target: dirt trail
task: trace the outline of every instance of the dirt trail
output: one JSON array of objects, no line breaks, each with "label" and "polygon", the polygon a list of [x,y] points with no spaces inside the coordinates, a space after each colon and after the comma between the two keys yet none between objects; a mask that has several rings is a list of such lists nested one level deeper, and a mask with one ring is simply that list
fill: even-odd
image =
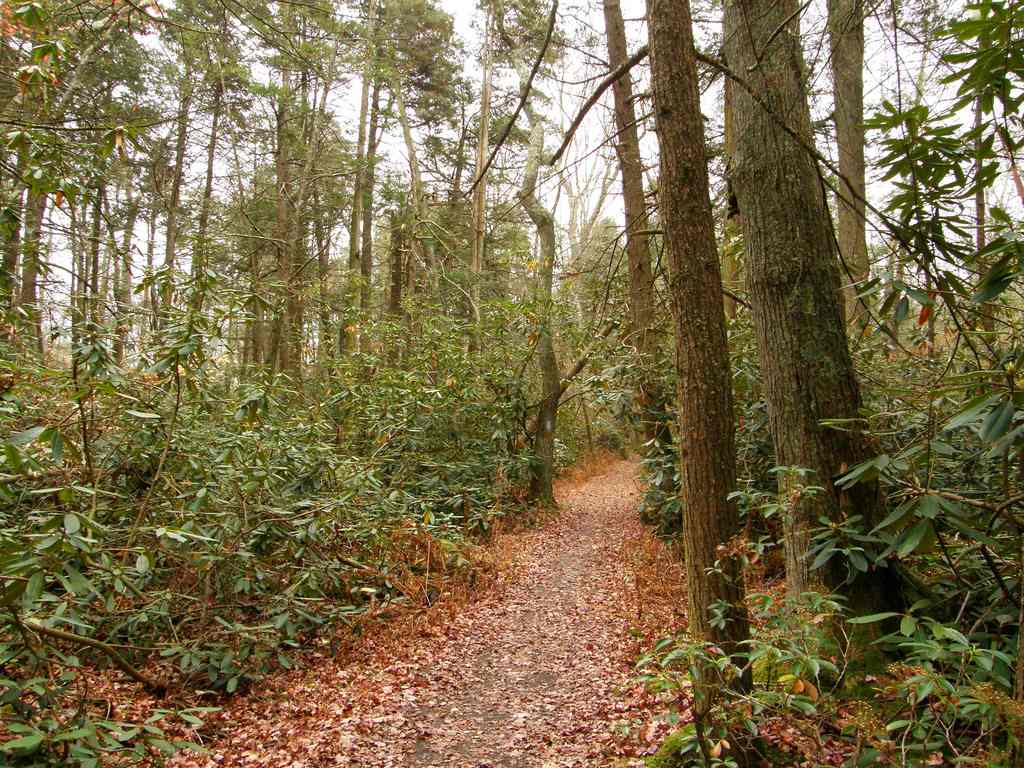
[{"label": "dirt trail", "polygon": [[643,765],[634,755],[650,750],[661,728],[650,724],[654,704],[632,678],[637,642],[630,632],[641,591],[630,557],[636,560],[637,542],[648,536],[635,517],[639,494],[634,465],[622,462],[577,488],[562,491],[559,517],[518,536],[515,561],[503,577],[503,584],[463,611],[438,637],[417,637],[385,664],[342,667],[327,662],[320,668],[293,677],[276,697],[254,697],[231,712],[223,742],[209,745],[210,755],[179,764],[231,765],[498,768],[547,768]]}]

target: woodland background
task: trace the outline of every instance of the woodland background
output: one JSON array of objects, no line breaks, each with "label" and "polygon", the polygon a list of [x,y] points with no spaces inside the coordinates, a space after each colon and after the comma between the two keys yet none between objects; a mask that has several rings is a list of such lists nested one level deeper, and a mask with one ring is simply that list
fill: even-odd
[{"label": "woodland background", "polygon": [[[689,582],[689,633],[662,641],[640,660],[638,672],[655,689],[686,690],[693,717],[665,747],[661,765],[724,765],[763,759],[757,723],[783,712],[818,723],[855,708],[848,763],[1024,765],[1024,672],[1018,663],[1024,600],[1024,399],[1016,379],[1021,355],[1021,116],[1024,11],[1013,0],[947,5],[917,1],[648,2],[648,8],[499,0],[456,10],[429,0],[342,2],[41,0],[0,4],[0,425],[0,753],[16,766],[158,759],[189,745],[179,726],[200,727],[208,708],[175,707],[174,691],[204,689],[227,697],[300,660],[303,649],[381,607],[432,603],[450,578],[473,579],[473,553],[498,520],[553,501],[553,477],[587,454],[636,451],[648,478],[643,519],[682,546]],[[109,668],[170,702],[145,724],[107,719],[82,682]]]}]

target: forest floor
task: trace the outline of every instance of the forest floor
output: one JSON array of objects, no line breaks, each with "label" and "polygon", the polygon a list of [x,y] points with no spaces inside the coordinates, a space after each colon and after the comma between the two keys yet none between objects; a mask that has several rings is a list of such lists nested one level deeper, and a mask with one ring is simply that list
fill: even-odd
[{"label": "forest floor", "polygon": [[270,679],[211,718],[215,731],[206,755],[185,754],[174,760],[174,766],[316,766],[494,768],[560,768],[572,766],[640,766],[670,728],[661,718],[669,704],[652,698],[635,679],[633,667],[637,657],[655,638],[682,624],[685,586],[678,558],[638,521],[640,487],[635,464],[615,460],[590,477],[559,484],[559,513],[542,517],[537,525],[499,536],[491,546],[500,564],[493,579],[463,600],[397,621],[397,626],[343,660],[325,655],[309,667]]}]

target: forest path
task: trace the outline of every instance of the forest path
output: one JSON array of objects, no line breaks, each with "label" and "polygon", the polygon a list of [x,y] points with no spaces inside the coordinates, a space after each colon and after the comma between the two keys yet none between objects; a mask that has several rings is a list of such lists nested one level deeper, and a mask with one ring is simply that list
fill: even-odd
[{"label": "forest path", "polygon": [[560,493],[560,513],[537,528],[513,535],[514,556],[495,587],[464,608],[444,628],[421,632],[370,662],[339,666],[328,660],[319,668],[291,675],[273,695],[251,696],[225,716],[223,741],[209,745],[211,755],[177,760],[178,765],[354,766],[369,768],[547,768],[643,765],[635,756],[651,751],[664,727],[651,720],[658,706],[634,680],[632,666],[639,648],[638,632],[676,620],[682,579],[670,554],[643,528],[636,513],[641,494],[634,464],[618,461],[604,473]]}]

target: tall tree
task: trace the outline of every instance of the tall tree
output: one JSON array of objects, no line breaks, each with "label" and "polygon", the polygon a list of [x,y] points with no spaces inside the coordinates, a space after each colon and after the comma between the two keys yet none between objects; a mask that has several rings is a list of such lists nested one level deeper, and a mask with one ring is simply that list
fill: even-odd
[{"label": "tall tree", "polygon": [[[364,198],[368,171],[367,166],[367,149],[373,139],[368,137],[368,132],[371,90],[376,90],[375,57],[378,47],[375,40],[375,29],[377,21],[377,12],[375,0],[366,0],[366,39],[364,47],[364,63],[361,86],[360,107],[357,125],[356,150],[356,166],[349,226],[349,254],[346,298],[347,310],[351,313],[359,304],[363,260],[361,254]],[[353,316],[351,324],[347,324],[344,344],[346,351],[355,351],[358,341],[358,324]]]},{"label": "tall tree", "polygon": [[[690,631],[702,639],[723,644],[727,651],[735,652],[749,635],[742,571],[735,540],[740,531],[738,509],[729,497],[735,488],[736,458],[732,379],[727,342],[721,278],[708,186],[707,167],[690,8],[687,0],[651,0],[649,8],[652,79],[661,162],[659,186],[660,217],[664,227],[670,276],[670,297],[675,329],[684,541],[686,552]],[[712,622],[712,612],[720,602],[728,606],[726,623]]]},{"label": "tall tree", "polygon": [[[735,145],[727,163],[743,226],[749,291],[777,465],[812,471],[810,479],[791,471],[780,474],[780,493],[792,504],[784,519],[787,590],[794,597],[812,586],[808,553],[812,532],[821,517],[836,521],[858,514],[869,528],[878,520],[881,498],[877,483],[861,483],[844,492],[833,483],[841,472],[871,455],[864,435],[856,427],[862,400],[848,347],[840,300],[840,278],[829,216],[815,162],[807,150],[812,140],[810,116],[802,74],[806,71],[800,46],[798,0],[783,0],[766,6],[756,0],[734,0],[725,9],[725,55],[733,73],[744,73],[744,87],[734,88]],[[864,576],[858,593],[869,599],[872,581],[889,574],[885,569]],[[834,558],[824,580],[837,588],[845,575]],[[826,420],[845,420],[849,427],[837,430],[822,423]],[[821,486],[821,492],[807,491],[805,486]]]},{"label": "tall tree", "polygon": [[530,140],[526,168],[520,192],[520,200],[536,230],[539,253],[533,295],[537,305],[538,321],[536,352],[541,378],[541,398],[533,432],[533,452],[536,460],[531,479],[531,497],[545,504],[553,503],[554,459],[554,447],[559,401],[562,393],[560,372],[554,346],[551,305],[552,301],[554,265],[557,251],[554,216],[541,202],[537,194],[539,169],[544,149],[544,124],[528,103],[525,109],[530,125]]},{"label": "tall tree", "polygon": [[[646,440],[656,439],[666,445],[672,441],[664,406],[664,394],[651,370],[656,338],[653,329],[655,300],[650,255],[650,240],[635,108],[631,75],[627,72],[613,83],[617,138],[615,145],[620,171],[625,219],[626,248],[629,270],[630,339],[636,347],[642,370],[638,395],[644,413],[643,424]],[[613,70],[626,62],[628,55],[624,21],[619,0],[604,0],[603,5],[609,61],[609,65]]]},{"label": "tall tree", "polygon": [[493,51],[491,36],[492,18],[493,10],[488,10],[483,43],[484,53],[479,118],[479,122],[472,203],[472,233],[470,267],[470,307],[473,317],[474,329],[471,338],[471,345],[475,350],[480,348],[481,316],[480,304],[481,298],[480,284],[481,280],[486,231],[486,189],[485,166],[488,154],[491,110],[492,86]]},{"label": "tall tree", "polygon": [[869,274],[865,219],[865,135],[863,109],[863,73],[864,61],[863,0],[828,0],[827,4],[831,67],[834,85],[834,114],[839,170],[842,177],[838,187],[838,248],[843,267],[846,319],[851,322],[863,315],[861,302],[857,299],[858,284],[866,280]]},{"label": "tall tree", "polygon": [[[191,108],[194,92],[190,59],[185,57],[186,67],[181,80],[181,89],[176,118],[174,165],[171,169],[170,189],[166,197],[166,225],[163,268],[171,273],[176,268],[177,252],[177,243],[180,232],[179,216],[181,212],[181,197],[185,175],[186,155],[191,114]],[[164,276],[167,281],[159,295],[159,317],[165,317],[173,298],[173,275]]]},{"label": "tall tree", "polygon": [[47,207],[47,197],[45,192],[29,189],[25,206],[26,218],[22,246],[20,292],[19,304],[28,317],[27,329],[31,345],[39,354],[43,353],[42,320],[42,308],[39,304],[38,280],[41,273],[41,247]]}]

